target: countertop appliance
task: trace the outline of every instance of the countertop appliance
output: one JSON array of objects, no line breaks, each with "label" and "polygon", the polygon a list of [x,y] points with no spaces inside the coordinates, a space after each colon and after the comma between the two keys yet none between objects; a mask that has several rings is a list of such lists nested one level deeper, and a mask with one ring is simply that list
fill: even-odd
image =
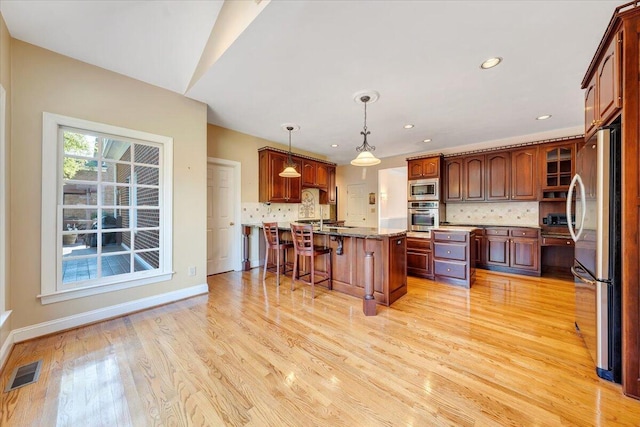
[{"label": "countertop appliance", "polygon": [[407,195],[409,201],[437,201],[440,199],[439,186],[439,179],[436,178],[432,179],[408,180]]},{"label": "countertop appliance", "polygon": [[437,228],[440,223],[440,218],[444,218],[444,213],[445,205],[435,201],[408,201],[408,223],[407,227],[408,231],[429,231],[433,228]]},{"label": "countertop appliance", "polygon": [[[567,227],[568,225],[567,218],[568,218],[567,214],[563,213],[548,213],[547,217],[543,218],[543,224],[548,226],[552,226]],[[572,226],[575,226],[575,215],[571,215]]]},{"label": "countertop appliance", "polygon": [[621,379],[621,243],[621,141],[620,118],[614,124],[601,129],[578,150],[576,158],[576,174],[572,180],[567,198],[567,217],[571,216],[572,194],[576,189],[575,210],[575,227],[568,223],[568,229],[575,243],[575,260],[571,270],[576,279],[576,325],[596,365],[597,374],[602,378],[619,383]]}]

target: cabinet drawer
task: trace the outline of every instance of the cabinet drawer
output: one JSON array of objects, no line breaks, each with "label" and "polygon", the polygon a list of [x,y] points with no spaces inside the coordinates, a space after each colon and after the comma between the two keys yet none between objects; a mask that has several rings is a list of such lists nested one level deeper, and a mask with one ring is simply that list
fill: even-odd
[{"label": "cabinet drawer", "polygon": [[505,228],[486,228],[485,231],[485,235],[488,236],[508,236],[509,234],[509,229]]},{"label": "cabinet drawer", "polygon": [[433,238],[435,241],[452,242],[466,242],[468,233],[464,232],[456,232],[436,231],[432,231]]},{"label": "cabinet drawer", "polygon": [[533,238],[537,238],[539,230],[535,229],[521,228],[517,228],[515,229],[511,229],[511,236],[514,237],[522,237]]},{"label": "cabinet drawer", "polygon": [[420,250],[431,250],[431,240],[429,239],[415,238],[407,238],[407,249],[409,250],[413,249]]},{"label": "cabinet drawer", "polygon": [[466,261],[466,245],[462,245],[441,243],[434,243],[434,257],[442,259],[450,259],[455,260]]},{"label": "cabinet drawer", "polygon": [[571,238],[549,237],[543,237],[542,240],[542,246],[568,246],[573,247],[574,243],[572,239]]},{"label": "cabinet drawer", "polygon": [[467,269],[465,264],[462,264],[453,262],[434,260],[434,272],[436,276],[442,276],[465,280],[467,279]]}]

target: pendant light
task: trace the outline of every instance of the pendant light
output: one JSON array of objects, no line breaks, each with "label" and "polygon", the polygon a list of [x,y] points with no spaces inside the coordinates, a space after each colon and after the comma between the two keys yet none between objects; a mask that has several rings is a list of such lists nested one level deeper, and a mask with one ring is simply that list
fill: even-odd
[{"label": "pendant light", "polygon": [[356,102],[360,102],[364,104],[364,124],[363,131],[359,133],[364,136],[364,140],[361,146],[356,147],[356,149],[359,153],[355,159],[351,161],[351,164],[355,166],[361,166],[365,167],[380,164],[381,160],[375,157],[372,152],[375,150],[375,146],[371,146],[367,141],[367,137],[370,133],[367,128],[366,120],[367,118],[367,102],[374,102],[378,99],[379,95],[377,92],[365,92],[357,94],[354,99]]},{"label": "pendant light", "polygon": [[295,130],[299,130],[299,126],[291,124],[286,124],[281,126],[289,132],[289,146],[288,159],[284,170],[278,174],[280,177],[289,178],[296,178],[302,175],[296,170],[296,166],[292,159],[291,152],[291,132]]}]

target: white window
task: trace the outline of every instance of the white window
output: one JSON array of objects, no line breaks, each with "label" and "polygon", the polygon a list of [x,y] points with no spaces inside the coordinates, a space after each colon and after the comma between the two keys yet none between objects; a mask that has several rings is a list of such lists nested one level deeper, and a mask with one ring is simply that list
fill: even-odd
[{"label": "white window", "polygon": [[6,301],[5,301],[7,281],[6,270],[6,257],[8,252],[6,246],[8,242],[6,238],[7,231],[6,216],[6,200],[7,196],[6,179],[6,171],[7,171],[5,134],[6,130],[6,93],[4,88],[0,84],[0,327],[5,323],[10,313],[6,308]]},{"label": "white window", "polygon": [[169,279],[172,273],[171,246],[171,204],[172,138],[52,114],[44,113],[43,126],[42,252],[42,303],[50,303]]}]

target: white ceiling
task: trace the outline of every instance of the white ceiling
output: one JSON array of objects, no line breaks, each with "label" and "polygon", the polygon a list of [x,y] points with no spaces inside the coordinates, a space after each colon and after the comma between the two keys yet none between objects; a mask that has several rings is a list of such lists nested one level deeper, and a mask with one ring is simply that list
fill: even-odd
[{"label": "white ceiling", "polygon": [[[208,122],[284,144],[288,135],[279,126],[290,121],[302,127],[292,137],[292,146],[325,155],[341,165],[356,156],[355,147],[362,143],[363,107],[352,99],[356,92],[370,88],[380,93],[380,100],[368,106],[369,143],[376,146],[377,157],[457,150],[462,146],[484,146],[579,134],[583,127],[583,94],[580,83],[618,1],[286,1],[272,0],[185,95],[209,104]],[[0,9],[13,37],[179,93],[186,91],[224,2],[220,1],[33,1],[2,0]],[[503,56],[504,62],[492,70],[480,70],[479,63],[492,56]],[[541,114],[553,114],[550,120],[535,121]],[[412,130],[402,128],[407,122],[416,125]]]}]

